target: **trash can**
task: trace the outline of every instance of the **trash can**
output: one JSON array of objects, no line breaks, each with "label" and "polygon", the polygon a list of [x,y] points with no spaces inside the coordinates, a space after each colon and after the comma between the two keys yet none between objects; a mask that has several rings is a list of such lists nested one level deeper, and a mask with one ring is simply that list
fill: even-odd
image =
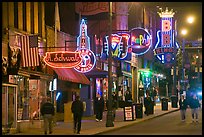
[{"label": "trash can", "polygon": [[168,110],[168,99],[166,98],[162,98],[161,101],[162,110]]},{"label": "trash can", "polygon": [[143,104],[141,103],[136,103],[135,105],[135,109],[136,113],[135,111],[136,115],[136,118],[143,118]]},{"label": "trash can", "polygon": [[178,108],[178,97],[176,95],[172,95],[171,98],[171,104],[172,108]]}]

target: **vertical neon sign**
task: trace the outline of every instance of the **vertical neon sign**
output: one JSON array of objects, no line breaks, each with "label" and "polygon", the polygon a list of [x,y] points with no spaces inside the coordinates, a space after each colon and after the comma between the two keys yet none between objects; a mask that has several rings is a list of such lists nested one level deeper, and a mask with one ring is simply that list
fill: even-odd
[{"label": "vertical neon sign", "polygon": [[80,29],[80,33],[78,37],[77,38],[77,48],[76,52],[79,52],[82,58],[82,62],[78,65],[75,67],[74,68],[75,70],[79,72],[84,73],[91,71],[94,67],[96,62],[96,58],[94,54],[90,49],[90,39],[87,34],[87,27],[86,23],[84,19],[81,20]]},{"label": "vertical neon sign", "polygon": [[176,44],[176,48],[179,48],[178,44],[174,39],[174,30],[173,28],[174,24],[173,17],[175,13],[172,11],[174,10],[168,11],[168,9],[167,7],[165,11],[160,10],[162,11],[159,13],[158,11],[158,13],[161,18],[161,30],[157,31],[157,42],[155,46],[154,53],[154,54],[161,62],[162,63],[172,63],[170,62],[174,61],[175,56],[173,52]]}]

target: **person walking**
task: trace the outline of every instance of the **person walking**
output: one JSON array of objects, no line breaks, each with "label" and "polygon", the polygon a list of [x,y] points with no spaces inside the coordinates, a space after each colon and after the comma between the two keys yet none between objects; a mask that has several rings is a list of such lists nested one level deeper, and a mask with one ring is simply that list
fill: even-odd
[{"label": "person walking", "polygon": [[74,100],[71,106],[71,110],[73,114],[74,118],[74,133],[80,134],[81,128],[81,122],[83,114],[83,109],[84,111],[83,107],[83,103],[80,99],[80,96],[77,95],[75,101]]},{"label": "person walking", "polygon": [[183,123],[184,122],[186,118],[186,113],[187,105],[187,101],[184,97],[184,95],[181,95],[181,97],[179,101],[179,107],[181,115],[181,119]]},{"label": "person walking", "polygon": [[47,102],[43,103],[40,110],[44,120],[44,133],[46,136],[48,129],[49,126],[49,134],[52,134],[53,131],[52,130],[53,126],[52,128],[53,117],[55,113],[54,105],[51,103],[51,98],[47,98]]},{"label": "person walking", "polygon": [[200,106],[199,100],[197,98],[196,94],[194,94],[192,99],[190,100],[190,104],[189,105],[191,109],[192,118],[192,122],[198,122],[198,110]]},{"label": "person walking", "polygon": [[103,97],[99,96],[101,95],[99,93],[98,96],[95,101],[96,116],[96,121],[99,122],[97,121],[102,121],[104,108],[104,101]]}]

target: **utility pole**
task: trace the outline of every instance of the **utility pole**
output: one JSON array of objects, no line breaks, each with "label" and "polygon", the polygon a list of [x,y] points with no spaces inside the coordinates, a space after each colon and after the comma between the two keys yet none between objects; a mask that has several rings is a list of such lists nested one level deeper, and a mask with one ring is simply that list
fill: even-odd
[{"label": "utility pole", "polygon": [[109,50],[108,55],[109,53],[108,64],[108,107],[107,114],[106,123],[106,127],[112,127],[114,126],[113,122],[113,118],[112,103],[112,56],[111,47],[112,31],[112,2],[109,2],[109,15],[110,13],[109,18],[109,38],[108,45]]}]

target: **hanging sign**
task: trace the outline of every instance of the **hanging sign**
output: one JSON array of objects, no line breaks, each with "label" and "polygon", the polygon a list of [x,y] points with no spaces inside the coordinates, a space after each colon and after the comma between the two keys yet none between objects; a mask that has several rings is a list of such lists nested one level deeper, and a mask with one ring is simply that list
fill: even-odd
[{"label": "hanging sign", "polygon": [[81,52],[76,52],[62,51],[58,51],[56,52],[46,52],[46,54],[44,58],[44,62],[51,67],[58,68],[72,68],[78,65],[82,62],[82,57],[80,53]]},{"label": "hanging sign", "polygon": [[94,67],[96,62],[96,58],[94,53],[90,50],[90,39],[87,34],[87,27],[86,23],[84,19],[82,19],[80,26],[80,33],[78,37],[77,38],[77,48],[76,52],[79,52],[82,58],[82,60],[79,64],[74,67],[75,70],[79,72],[84,73],[91,71]]},{"label": "hanging sign", "polygon": [[88,72],[94,68],[96,60],[94,53],[90,50],[90,39],[87,35],[87,26],[84,19],[82,19],[80,26],[80,34],[77,39],[77,49],[75,52],[65,51],[47,52],[46,51],[46,55],[43,60],[44,60],[45,63],[51,67],[58,68],[73,68],[77,71],[83,73],[84,73]]},{"label": "hanging sign", "polygon": [[130,37],[131,35],[130,43],[132,50],[132,52],[136,54],[137,55],[142,55],[146,53],[150,48],[152,44],[152,38],[148,31],[142,28],[138,27],[139,28],[134,28],[131,30],[130,31]]},{"label": "hanging sign", "polygon": [[[178,44],[174,39],[174,24],[173,17],[175,13],[174,14],[173,10],[169,11],[168,11],[167,7],[165,11],[163,11],[161,9],[161,13],[159,13],[159,15],[161,18],[161,30],[158,30],[157,33],[157,42],[155,46],[154,53],[154,54],[163,64],[171,63],[175,60],[175,56],[176,52],[178,51],[173,51],[176,49],[174,48],[179,48]],[[173,53],[175,52],[175,54]]]},{"label": "hanging sign", "polygon": [[[112,34],[111,37],[111,43],[110,47],[113,59],[124,60],[131,60],[131,51],[132,51],[130,46],[129,43],[130,35],[128,33],[122,32],[120,32],[116,34]],[[106,36],[105,39],[104,46],[104,50],[101,52],[104,52],[107,56],[108,58],[109,52],[109,36]]]}]

